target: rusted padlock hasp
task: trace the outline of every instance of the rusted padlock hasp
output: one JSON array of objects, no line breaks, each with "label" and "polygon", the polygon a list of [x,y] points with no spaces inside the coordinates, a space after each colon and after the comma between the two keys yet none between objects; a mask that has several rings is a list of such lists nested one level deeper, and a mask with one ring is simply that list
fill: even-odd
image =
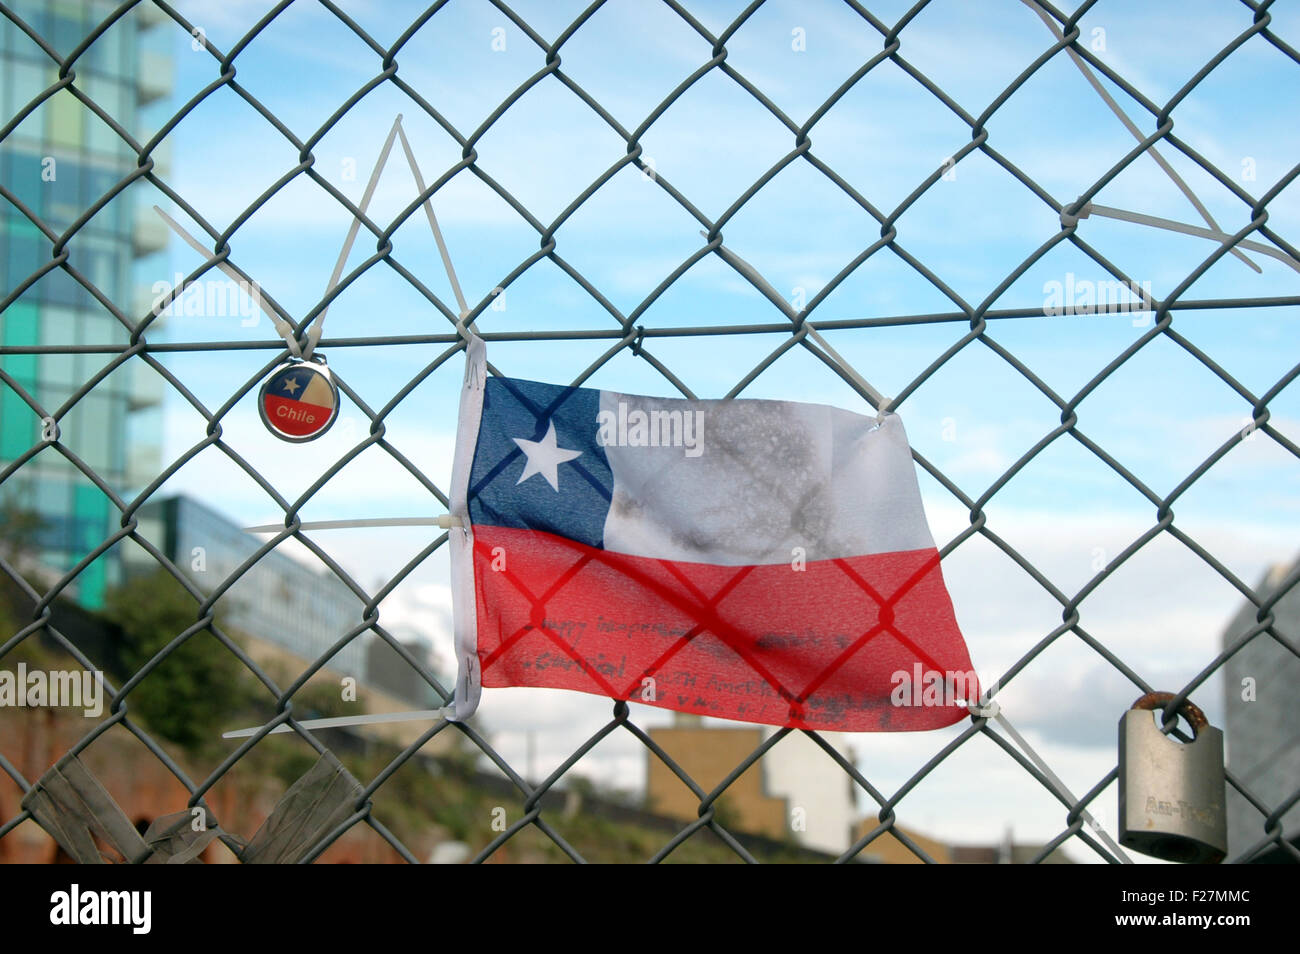
[{"label": "rusted padlock hasp", "polygon": [[[1144,695],[1134,702],[1130,709],[1153,711],[1163,709],[1176,698],[1175,693],[1165,692],[1151,692]],[[1177,710],[1178,714],[1183,716],[1196,733],[1210,725],[1202,710],[1188,699],[1184,699]]]}]

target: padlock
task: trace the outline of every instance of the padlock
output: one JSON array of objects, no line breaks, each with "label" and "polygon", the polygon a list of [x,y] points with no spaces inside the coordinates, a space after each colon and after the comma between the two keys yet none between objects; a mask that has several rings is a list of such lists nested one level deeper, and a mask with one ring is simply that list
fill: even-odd
[{"label": "padlock", "polygon": [[1139,698],[1119,722],[1119,841],[1123,846],[1170,862],[1219,864],[1227,853],[1223,733],[1209,724],[1200,709],[1185,699],[1178,711],[1194,730],[1193,740],[1183,743],[1162,733],[1152,713],[1168,704],[1175,697],[1170,693],[1153,692]]}]

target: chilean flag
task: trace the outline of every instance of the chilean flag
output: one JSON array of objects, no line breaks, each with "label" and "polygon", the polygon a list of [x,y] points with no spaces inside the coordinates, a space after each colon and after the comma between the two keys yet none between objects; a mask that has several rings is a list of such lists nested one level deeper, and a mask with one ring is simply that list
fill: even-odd
[{"label": "chilean flag", "polygon": [[[869,417],[827,406],[776,401],[663,399],[485,375],[483,342],[475,337],[469,347],[465,390],[462,394],[450,510],[463,526],[451,531],[453,599],[459,674],[454,718],[463,719],[476,709],[482,687],[528,686],[567,689],[743,722],[843,731],[925,730],[949,725],[966,716],[979,691],[925,518],[908,442],[897,414]],[[961,686],[960,699],[921,690],[925,688]]]}]

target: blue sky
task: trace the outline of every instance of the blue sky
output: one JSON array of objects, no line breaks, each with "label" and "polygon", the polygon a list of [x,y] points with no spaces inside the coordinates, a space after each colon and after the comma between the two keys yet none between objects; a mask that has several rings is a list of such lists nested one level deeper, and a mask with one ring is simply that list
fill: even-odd
[{"label": "blue sky", "polygon": [[[1249,405],[1174,341],[1158,339],[1116,372],[1078,407],[1080,429],[1163,495],[1247,421]],[[1019,473],[988,505],[989,525],[1071,593],[1155,521],[1153,506],[1068,435]],[[1153,682],[1176,689],[1208,661],[1239,596],[1186,548],[1166,537],[1155,542],[1085,602],[1083,624]],[[974,341],[900,405],[913,446],[974,498],[1059,422],[1060,411],[989,347]],[[1056,214],[990,158],[973,152],[899,218],[897,243],[975,307],[1025,258],[1060,228]],[[972,136],[968,127],[902,69],[882,63],[811,128],[811,151],[886,214]],[[1177,105],[1174,132],[1256,197],[1290,172],[1300,150],[1291,112],[1300,89],[1297,66],[1256,36]],[[712,221],[794,145],[794,134],[717,69],[666,111],[640,139],[657,172]],[[810,299],[880,234],[880,225],[804,159],[796,159],[725,224],[722,239],[786,296]],[[626,152],[626,144],[561,82],[546,77],[477,141],[478,165],[546,224]],[[628,166],[561,225],[556,250],[625,314],[704,243],[699,224],[648,177]],[[1063,54],[1044,67],[988,120],[989,143],[1063,204],[1076,198],[1136,143]],[[1262,434],[1235,449],[1176,503],[1177,522],[1252,585],[1268,564],[1290,557],[1300,536],[1299,460]],[[542,51],[490,4],[450,2],[398,54],[399,74],[466,137],[545,61]],[[711,54],[708,45],[665,5],[612,0],[561,47],[562,68],[630,131]],[[799,125],[883,43],[880,35],[843,4],[768,2],[727,43],[728,61]],[[1113,762],[1114,720],[1137,692],[1078,641],[1067,636],[1004,692],[1004,706],[1074,789],[1085,792]],[[235,59],[239,80],[303,140],[381,69],[379,58],[321,5],[296,2]],[[1053,40],[1026,4],[935,0],[902,31],[900,53],[976,116]],[[209,97],[170,134],[171,183],[219,230],[298,161],[295,148],[226,88]],[[1084,40],[1105,38],[1096,55],[1160,105],[1252,20],[1248,7],[1224,2],[1101,3],[1079,21]],[[231,258],[298,319],[319,301],[351,220],[347,211],[301,175],[234,234]],[[1010,819],[1026,837],[1049,837],[1061,828],[1057,807],[990,745],[967,746],[909,797],[916,827],[957,840],[997,838]],[[978,536],[944,562],[959,617],[983,678],[994,678],[1060,621],[1060,605]],[[315,145],[315,169],[356,202],[397,113],[429,183],[460,161],[461,147],[400,90],[382,84]],[[538,233],[466,170],[433,197],[452,260],[472,306],[538,248]],[[1124,315],[992,320],[988,333],[1067,400],[1147,329]],[[1176,313],[1173,327],[1258,395],[1296,364],[1294,306]],[[783,315],[716,256],[706,256],[638,319],[647,328],[780,322]],[[252,390],[222,423],[228,441],[292,500],[367,432],[350,403],[328,437],[300,448],[275,441],[261,430]],[[523,726],[546,729],[541,758],[557,764],[607,713],[599,701],[516,689],[487,692],[481,714],[509,757],[523,753]],[[881,393],[896,395],[968,329],[955,322],[827,332],[827,339]],[[355,281],[330,308],[325,337],[446,333],[448,320],[382,263]],[[438,502],[380,450],[368,449],[302,510],[306,519],[435,515]],[[481,331],[616,329],[615,320],[551,262],[540,261],[508,287],[504,309],[483,311]],[[887,248],[856,269],[810,316],[816,321],[962,310]],[[1162,298],[1215,248],[1208,240],[1093,216],[1077,234]],[[448,482],[459,358],[430,376],[387,419],[389,440],[444,488]],[[784,339],[774,334],[648,339],[646,347],[700,397],[723,396]],[[442,346],[323,348],[335,372],[377,410],[444,349]],[[168,482],[251,525],[281,518],[273,502],[211,449]],[[824,402],[867,412],[867,404],[814,357],[796,347],[758,377],[743,396]],[[1098,204],[1201,226],[1205,222],[1150,157],[1140,158],[1095,196]],[[492,344],[488,358],[508,375],[569,382],[612,345],[612,340]],[[314,537],[364,582],[386,578],[428,542],[419,531],[322,532]],[[168,355],[166,362],[212,409],[260,375],[271,350]],[[381,610],[447,652],[446,560],[436,553]],[[1182,298],[1296,296],[1300,275],[1278,259],[1251,253],[1260,273],[1225,255]],[[1000,296],[992,308],[1041,308],[1047,282],[1111,278],[1066,242],[1055,247]],[[919,737],[855,737],[853,746],[888,790],[951,738],[942,732]],[[456,304],[422,212],[396,231],[394,254],[455,312]],[[272,340],[270,322],[174,315],[149,334],[149,341]],[[218,73],[215,60],[174,29],[175,97],[145,114],[145,136]],[[1168,143],[1159,148],[1226,232],[1249,222],[1248,206]],[[270,3],[177,4],[219,48],[228,51]],[[676,391],[651,365],[625,351],[590,378],[592,386],[668,396]],[[420,10],[419,4],[361,2],[342,5],[382,46],[392,42]],[[387,224],[417,193],[398,148],[381,178],[370,216]],[[632,741],[602,745],[581,769],[623,785],[639,780],[643,756]],[[964,507],[926,474],[921,487],[940,546],[970,523]],[[538,1],[511,5],[549,43],[585,4]],[[169,461],[203,437],[202,420],[175,399],[167,403],[165,449]],[[1300,223],[1300,187],[1292,184],[1269,204],[1269,226],[1294,244]],[[138,276],[145,285],[195,268],[200,258],[177,240]],[[1271,401],[1272,424],[1300,442],[1300,384]],[[962,803],[970,771],[1003,785],[999,808]],[[709,31],[724,30],[743,3],[689,3]],[[1153,116],[1109,82],[1105,85],[1146,135]],[[1273,30],[1294,43],[1300,32],[1296,10],[1274,9]],[[143,184],[133,198],[160,202],[196,235],[198,227]],[[371,255],[375,240],[363,230],[347,268]],[[1215,681],[1197,695],[1211,715],[1221,710]],[[890,24],[908,4],[870,4]],[[645,725],[665,722],[661,712],[637,710]]]},{"label": "blue sky", "polygon": [[[1171,488],[1248,414],[1248,406],[1183,350],[1158,340],[1087,399],[1080,425],[1159,491]],[[1056,228],[1055,215],[995,163],[975,152],[917,202],[899,223],[899,243],[974,306]],[[885,63],[858,84],[812,131],[813,151],[885,212],[971,137],[963,124],[900,69]],[[641,140],[658,171],[712,219],[790,148],[794,137],[731,80],[714,71],[673,106]],[[879,233],[879,226],[813,167],[797,159],[731,220],[722,236],[781,292],[810,298]],[[626,314],[702,243],[696,222],[635,168],[627,167],[560,227],[557,250]],[[478,142],[479,165],[546,223],[626,151],[623,142],[557,81],[547,78],[506,113]],[[962,486],[975,493],[1055,423],[1058,411],[999,357],[976,342],[934,376],[902,408],[919,449],[946,470],[976,463],[963,441],[943,441],[943,419],[982,428],[996,413],[999,433],[980,437],[985,469]],[[1134,143],[1067,60],[1059,56],[990,120],[991,143],[1064,202],[1077,195]],[[398,71],[466,135],[541,63],[539,50],[493,7],[451,3],[408,43]],[[303,139],[376,70],[379,61],[325,9],[302,3],[287,10],[238,58],[239,79]],[[562,50],[564,69],[630,129],[709,52],[667,7],[614,3],[598,12]],[[729,61],[799,123],[878,46],[880,38],[845,7],[764,6],[728,44]],[[295,151],[233,93],[223,89],[203,103],[171,136],[177,183],[200,211],[221,228],[296,161]],[[1232,174],[1253,158],[1256,190],[1287,172],[1296,134],[1266,105],[1242,109],[1252,81],[1286,101],[1298,78],[1276,51],[1257,39],[1236,54],[1179,108],[1177,132]],[[908,27],[906,55],[975,113],[1043,47],[1047,31],[1023,5],[978,18],[961,4],[935,4]],[[310,309],[322,293],[348,223],[347,213],[301,176],[240,228],[234,257],[297,318]],[[536,232],[470,174],[462,171],[434,199],[461,282],[474,305],[538,247]],[[458,162],[460,148],[398,90],[380,86],[315,148],[316,168],[356,201],[394,115],[401,112],[427,182]],[[1141,333],[1129,317],[994,321],[989,333],[1067,398]],[[1106,59],[1159,103],[1245,21],[1223,5],[1207,7],[1196,31],[1162,22],[1161,33],[1183,45],[1177,57],[1139,55],[1134,40],[1151,28],[1104,4],[1082,22],[1106,29]],[[1258,394],[1290,369],[1285,309],[1180,313],[1176,327]],[[781,315],[723,263],[710,255],[657,300],[640,320],[647,327],[781,321]],[[613,328],[613,318],[552,264],[543,260],[505,291],[505,310],[485,312],[478,326],[489,331]],[[811,316],[817,320],[958,310],[956,305],[886,249],[857,269]],[[358,279],[329,311],[328,337],[447,331],[447,321],[382,264]],[[1213,249],[1207,241],[1093,217],[1079,234],[1160,297]],[[967,329],[956,324],[834,333],[830,341],[882,392],[896,394]],[[655,341],[652,350],[700,397],[724,394],[782,340],[768,335]],[[1136,495],[1115,497],[1101,463],[1063,442],[1059,464],[1045,459],[1024,474],[1022,494],[1052,506],[1147,506]],[[438,352],[433,346],[334,352],[335,369],[376,409]],[[863,408],[860,397],[798,348],[750,384],[746,396],[816,400]],[[1141,160],[1096,197],[1102,204],[1202,225],[1194,211],[1151,160]],[[601,341],[494,345],[492,361],[516,376],[571,380],[609,346]],[[1296,273],[1258,254],[1263,275],[1225,257],[1183,297],[1290,295]],[[1052,250],[997,301],[994,307],[1041,307],[1046,282],[1110,277],[1067,243]],[[396,233],[396,255],[455,311],[423,214],[416,213]],[[1162,150],[1223,225],[1236,229],[1247,219],[1242,204],[1168,145]],[[674,388],[648,365],[625,352],[594,376],[592,384],[660,394]],[[214,399],[261,368],[265,352],[200,358]],[[372,208],[383,223],[410,202],[415,184],[395,151]],[[1246,500],[1285,481],[1227,461],[1217,479],[1247,518]],[[392,428],[428,426],[427,406],[447,406],[450,367],[389,419]],[[239,4],[193,17],[226,49],[262,6]],[[214,76],[212,58],[183,46],[176,59],[178,99]],[[391,4],[354,12],[383,44],[409,20]],[[572,13],[545,3],[519,12],[549,38]],[[173,338],[231,337],[221,322],[193,320],[164,329]],[[1173,402],[1171,420],[1199,422],[1168,441],[1152,440],[1148,424]],[[1293,189],[1270,205],[1270,224],[1284,235],[1294,223]],[[713,30],[730,20],[730,6],[705,3],[698,14]],[[1275,419],[1297,415],[1291,391],[1271,404]],[[811,36],[807,53],[789,49],[796,26]],[[352,268],[374,249],[363,234],[348,263]],[[1063,469],[1085,485],[1057,495]],[[191,268],[198,259],[179,248],[174,267]],[[505,30],[505,51],[492,50],[493,28]],[[1121,104],[1142,123],[1147,117],[1121,94]]]}]

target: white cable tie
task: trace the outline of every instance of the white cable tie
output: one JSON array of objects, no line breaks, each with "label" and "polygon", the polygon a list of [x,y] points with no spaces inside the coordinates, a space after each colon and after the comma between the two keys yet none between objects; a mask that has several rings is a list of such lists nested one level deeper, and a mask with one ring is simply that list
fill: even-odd
[{"label": "white cable tie", "polygon": [[[1133,120],[1126,114],[1076,50],[1067,46],[1066,51],[1085,79],[1111,111],[1139,143],[1144,142],[1145,136]],[[1156,148],[1154,144],[1149,144],[1145,150],[1209,225],[1215,230],[1219,228],[1209,211],[1184,180]],[[1064,41],[1064,33],[1037,0],[1022,0],[1040,19],[1058,41]],[[1238,248],[1233,247],[1230,252],[1258,274],[1263,270]],[[1061,224],[1065,227],[1078,222],[1067,222],[1063,216]]]},{"label": "white cable tie", "polygon": [[[293,357],[304,357],[295,336],[294,326],[273,309],[267,307],[263,302],[260,294],[256,294],[254,299],[259,308],[267,315],[276,331],[281,335]],[[169,227],[175,232],[193,249],[209,262],[216,258],[216,253],[210,251],[157,204],[152,207]],[[230,278],[238,285],[242,285],[244,280],[236,270],[225,261],[216,263],[216,267]]]},{"label": "white cable tie", "polygon": [[997,717],[1001,711],[999,703],[994,699],[990,699],[982,703],[978,702],[966,704],[968,711],[974,716],[979,718],[992,719]]},{"label": "white cable tie", "polygon": [[[832,363],[864,393],[876,402],[877,407],[887,411],[892,405],[892,398],[886,397],[869,383],[865,378],[824,339],[812,322],[805,318],[803,324],[809,337],[830,357]],[[752,264],[721,243],[716,250],[721,257],[749,279],[765,297],[778,306],[793,322],[798,314]],[[700,235],[708,239],[708,232],[700,229]]]},{"label": "white cable tie", "polygon": [[[1043,775],[1051,786],[1066,800],[1072,804],[1078,801],[1071,791],[1027,741],[1010,723],[999,710],[992,717],[1012,741],[1016,744]],[[1088,810],[1085,808],[1080,811],[1080,817],[1123,864],[1133,864],[1132,860],[1115,841]],[[996,700],[988,700],[993,705],[997,705]]]},{"label": "white cable tie", "polygon": [[[337,728],[411,721],[435,721],[447,717],[447,706],[438,709],[369,714],[315,719],[298,720],[299,726],[304,729]],[[222,732],[222,739],[248,738],[263,730],[264,725]],[[266,734],[281,734],[295,731],[286,723],[281,723]]]},{"label": "white cable tie", "polygon": [[[432,196],[428,196],[422,203],[450,283],[460,309],[460,317],[462,321],[469,312],[469,308],[452,264],[448,250],[433,209]],[[414,178],[418,192],[422,194],[426,187],[413,150],[400,123],[400,114],[396,129],[411,172]]]},{"label": "white cable tie", "polygon": [[[364,191],[358,210],[360,215],[353,218],[323,296],[327,298],[340,282],[343,270],[358,235],[362,218],[367,212],[400,126],[402,114],[398,114],[376,161]],[[302,354],[303,360],[309,360],[323,333],[323,327],[330,307],[328,303],[316,317],[308,330],[307,344]]]},{"label": "white cable tie", "polygon": [[[299,531],[315,530],[383,528],[400,527],[438,527],[443,529],[460,528],[467,530],[468,526],[461,517],[452,515],[441,515],[437,517],[410,517],[372,518],[303,522],[298,527]],[[282,523],[245,527],[242,531],[250,533],[281,533],[287,528]]]}]

